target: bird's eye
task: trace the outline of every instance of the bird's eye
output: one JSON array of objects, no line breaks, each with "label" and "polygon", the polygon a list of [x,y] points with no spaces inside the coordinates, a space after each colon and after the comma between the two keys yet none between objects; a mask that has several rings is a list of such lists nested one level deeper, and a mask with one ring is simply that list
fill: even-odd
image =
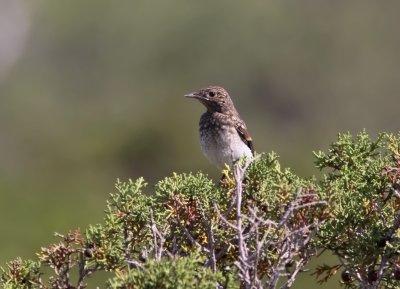
[{"label": "bird's eye", "polygon": [[210,97],[214,97],[215,96],[215,92],[211,91],[210,90],[209,95]]}]

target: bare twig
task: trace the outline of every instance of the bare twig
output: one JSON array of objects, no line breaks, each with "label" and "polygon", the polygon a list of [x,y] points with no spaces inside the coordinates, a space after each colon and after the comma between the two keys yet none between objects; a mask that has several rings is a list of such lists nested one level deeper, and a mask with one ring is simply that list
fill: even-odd
[{"label": "bare twig", "polygon": [[164,249],[163,246],[165,242],[165,238],[164,238],[163,234],[160,233],[155,223],[153,215],[153,214],[152,210],[150,215],[151,217],[151,223],[150,227],[152,232],[153,238],[153,244],[154,248],[155,258],[157,261],[160,261],[163,254]]},{"label": "bare twig", "polygon": [[234,175],[236,182],[236,230],[238,238],[238,250],[239,254],[238,259],[240,260],[236,262],[238,268],[240,272],[240,275],[244,282],[246,289],[251,289],[251,282],[249,270],[249,264],[247,263],[248,255],[248,250],[244,240],[242,224],[242,215],[241,211],[242,201],[242,193],[243,191],[242,182],[244,174],[244,169],[240,167],[237,163],[234,168]]}]

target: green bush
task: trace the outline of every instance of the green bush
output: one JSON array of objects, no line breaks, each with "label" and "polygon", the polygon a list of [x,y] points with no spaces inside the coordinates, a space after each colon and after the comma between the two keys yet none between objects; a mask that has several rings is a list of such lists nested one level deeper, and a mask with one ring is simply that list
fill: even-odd
[{"label": "green bush", "polygon": [[216,273],[212,272],[209,268],[205,268],[202,264],[202,260],[195,256],[191,257],[183,257],[173,260],[167,260],[159,262],[152,260],[146,263],[141,270],[127,270],[119,274],[109,282],[110,288],[115,289],[135,288],[158,289],[184,289],[188,288],[215,289],[217,284],[224,284],[224,288],[234,289],[238,287],[236,283],[228,277],[224,278],[220,272]]},{"label": "green bush", "polygon": [[329,205],[329,217],[318,233],[318,247],[327,249],[334,253],[340,261],[336,266],[346,272],[346,286],[353,288],[358,288],[360,284],[370,284],[381,283],[382,288],[399,288],[399,267],[400,263],[398,231],[400,224],[399,214],[400,204],[400,137],[389,134],[381,134],[374,142],[364,131],[354,138],[349,134],[340,134],[337,142],[333,143],[327,153],[320,152],[316,153],[316,163],[317,167],[326,171],[320,184],[322,191],[326,192]]},{"label": "green bush", "polygon": [[223,178],[216,183],[202,173],[190,174],[174,174],[159,182],[152,191],[145,191],[147,184],[141,179],[116,182],[116,192],[110,195],[102,224],[91,226],[82,234],[77,230],[64,235],[58,234],[59,242],[43,248],[38,252],[38,261],[15,259],[2,268],[1,285],[5,288],[86,288],[88,276],[107,270],[114,275],[106,284],[110,288],[290,288],[310,259],[318,253],[327,250],[337,257],[337,264],[330,266],[321,263],[313,273],[321,283],[341,271],[342,283],[349,288],[399,288],[400,284],[400,136],[381,134],[373,141],[364,131],[354,138],[349,134],[341,134],[328,151],[315,153],[317,167],[324,172],[320,180],[300,178],[289,169],[282,169],[275,153],[258,155],[250,165],[239,164],[223,171]]}]

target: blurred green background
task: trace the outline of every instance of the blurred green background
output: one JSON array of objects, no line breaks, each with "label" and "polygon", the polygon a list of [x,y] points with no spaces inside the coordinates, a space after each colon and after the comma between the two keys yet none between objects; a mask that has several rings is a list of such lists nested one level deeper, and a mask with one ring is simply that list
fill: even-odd
[{"label": "blurred green background", "polygon": [[399,1],[200,1],[178,0],[166,1],[34,0],[0,0],[0,264],[15,256],[32,257],[39,247],[53,241],[53,231],[61,232],[101,221],[106,198],[117,177],[123,178],[144,176],[151,183],[173,172],[203,170],[216,178],[218,173],[201,154],[198,142],[197,123],[203,109],[200,104],[183,98],[184,93],[212,84],[225,86],[233,97],[254,138],[257,151],[277,151],[284,165],[292,167],[302,176],[314,175],[312,151],[326,148],[339,131],[358,131],[364,128],[373,135],[379,131],[398,131],[400,127],[399,114],[400,64]]}]

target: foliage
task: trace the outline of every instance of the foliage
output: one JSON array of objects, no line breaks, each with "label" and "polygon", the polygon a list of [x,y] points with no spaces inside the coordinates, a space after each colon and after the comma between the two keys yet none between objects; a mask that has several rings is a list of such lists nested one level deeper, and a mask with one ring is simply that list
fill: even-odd
[{"label": "foliage", "polygon": [[361,285],[365,287],[372,286],[381,283],[384,288],[398,288],[400,282],[393,276],[398,274],[400,242],[398,238],[400,222],[399,210],[400,206],[400,141],[399,136],[381,133],[374,142],[364,131],[354,138],[349,134],[341,134],[336,142],[332,144],[327,153],[320,152],[316,153],[316,165],[327,172],[321,182],[321,189],[328,194],[329,210],[330,219],[320,228],[318,241],[321,248],[329,249],[337,256],[344,271],[348,273],[351,278],[345,283],[348,288],[357,288]]},{"label": "foliage", "polygon": [[143,270],[130,270],[117,273],[115,278],[110,281],[110,288],[114,289],[135,288],[160,289],[181,289],[190,288],[215,289],[217,283],[224,284],[224,288],[229,288],[231,289],[238,288],[236,284],[228,279],[223,278],[221,273],[213,273],[209,268],[205,268],[202,264],[201,259],[195,256],[191,257],[183,257],[178,259],[159,262],[152,260],[145,264]]},{"label": "foliage", "polygon": [[[328,151],[316,153],[316,166],[324,172],[321,180],[300,178],[289,169],[282,169],[275,153],[257,155],[251,164],[242,163],[225,169],[221,181],[216,184],[203,173],[175,174],[160,181],[151,193],[144,191],[147,185],[142,178],[116,183],[116,192],[110,195],[103,223],[89,227],[83,235],[77,229],[65,235],[57,234],[59,241],[40,250],[37,261],[16,259],[3,268],[0,284],[5,288],[87,288],[88,277],[100,271],[110,271],[113,275],[106,285],[111,288],[290,288],[313,256],[328,249],[337,257],[338,263],[331,266],[321,263],[313,274],[323,283],[340,271],[344,286],[351,288],[398,288],[400,284],[399,228],[400,224],[400,136],[382,134],[374,141],[363,131],[354,138],[349,134],[341,134]],[[43,272],[51,272],[43,279]]]},{"label": "foliage", "polygon": [[2,269],[1,283],[5,289],[13,289],[22,288],[26,289],[35,288],[39,288],[41,284],[40,271],[40,262],[36,262],[29,260],[24,261],[20,258],[18,258],[8,263],[7,269]]}]

